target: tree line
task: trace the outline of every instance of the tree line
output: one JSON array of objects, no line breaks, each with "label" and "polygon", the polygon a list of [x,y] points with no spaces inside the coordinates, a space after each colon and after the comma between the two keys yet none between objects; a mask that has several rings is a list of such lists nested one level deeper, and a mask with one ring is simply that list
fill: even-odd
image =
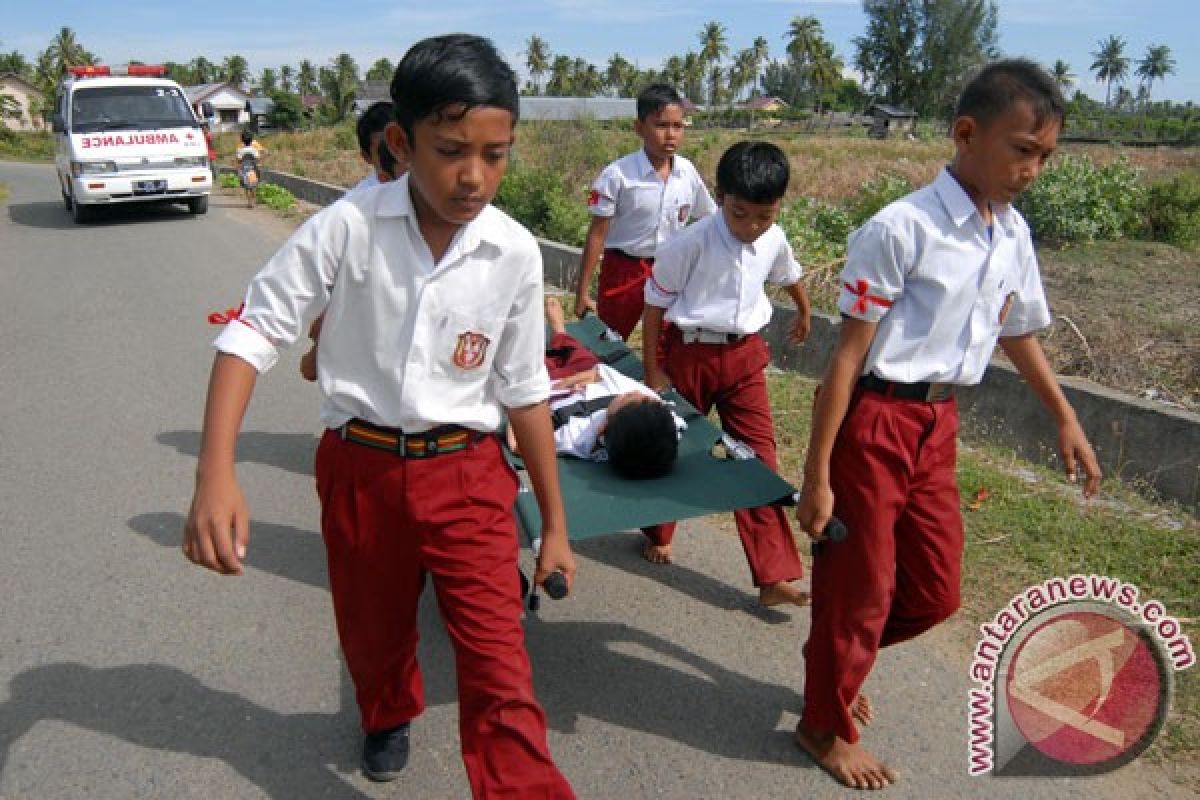
[{"label": "tree line", "polygon": [[[643,69],[616,51],[602,67],[570,54],[553,52],[547,40],[535,33],[527,39],[522,56],[529,79],[521,91],[531,95],[633,97],[649,83],[664,82],[676,86],[689,99],[715,110],[757,96],[777,96],[794,107],[862,111],[872,100],[900,106],[937,119],[947,119],[963,83],[975,69],[1001,55],[997,40],[998,10],[995,0],[862,0],[866,29],[853,42],[852,65],[862,80],[846,77],[847,61],[825,36],[820,20],[813,15],[795,16],[786,29],[772,37],[758,36],[743,47],[732,47],[726,26],[713,19],[696,32],[695,49],[667,57],[660,66]],[[349,114],[361,82],[356,60],[344,51],[322,66],[307,59],[251,73],[247,59],[236,53],[214,62],[201,55],[186,62],[165,62],[168,76],[184,85],[224,82],[276,100],[278,123],[293,128],[306,113],[316,113],[319,122],[340,122]],[[1114,34],[1098,44],[1089,70],[1106,85],[1105,107],[1118,111],[1146,110],[1155,84],[1177,70],[1169,46],[1151,43],[1136,64],[1126,53],[1126,40]],[[70,66],[96,63],[96,57],[80,43],[71,28],[63,27],[31,63],[19,52],[0,53],[0,73],[14,72],[41,89],[42,99],[33,112],[48,115],[58,84]],[[1069,64],[1059,59],[1049,69],[1066,93],[1077,81]],[[379,58],[364,72],[367,80],[391,80],[394,62]],[[1139,81],[1136,95],[1125,85],[1132,69]],[[1074,101],[1084,105],[1092,101],[1077,89]],[[775,42],[783,47],[774,58]]]}]

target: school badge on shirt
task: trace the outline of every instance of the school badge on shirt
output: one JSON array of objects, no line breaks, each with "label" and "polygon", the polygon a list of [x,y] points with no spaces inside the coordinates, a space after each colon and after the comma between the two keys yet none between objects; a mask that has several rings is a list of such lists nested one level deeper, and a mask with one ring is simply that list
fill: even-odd
[{"label": "school badge on shirt", "polygon": [[477,368],[483,364],[490,341],[483,333],[468,331],[459,334],[456,348],[452,358],[454,365],[463,370],[469,370]]},{"label": "school badge on shirt", "polygon": [[681,223],[685,223],[689,217],[691,208],[691,204],[685,204],[680,207],[678,213],[678,221]]}]

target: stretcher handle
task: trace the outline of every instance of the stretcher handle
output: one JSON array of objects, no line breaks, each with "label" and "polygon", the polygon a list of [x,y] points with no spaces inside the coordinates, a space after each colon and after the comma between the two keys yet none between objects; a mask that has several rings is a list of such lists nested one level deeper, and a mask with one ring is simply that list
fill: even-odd
[{"label": "stretcher handle", "polygon": [[556,570],[548,575],[543,582],[543,586],[547,595],[555,600],[559,600],[567,596],[568,592],[568,585],[564,574],[560,571]]}]

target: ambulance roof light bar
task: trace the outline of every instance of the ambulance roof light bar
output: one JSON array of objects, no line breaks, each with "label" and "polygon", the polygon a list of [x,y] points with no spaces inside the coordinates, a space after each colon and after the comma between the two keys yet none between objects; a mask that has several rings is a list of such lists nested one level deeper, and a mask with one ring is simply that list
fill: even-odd
[{"label": "ambulance roof light bar", "polygon": [[112,76],[147,77],[165,77],[166,69],[164,65],[158,64],[129,64],[116,66],[100,65],[85,65],[68,67],[69,72],[77,78]]}]

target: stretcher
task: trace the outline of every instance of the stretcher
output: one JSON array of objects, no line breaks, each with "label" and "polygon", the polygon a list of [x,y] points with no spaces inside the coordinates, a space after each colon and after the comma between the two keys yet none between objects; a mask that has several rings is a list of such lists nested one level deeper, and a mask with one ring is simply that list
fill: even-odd
[{"label": "stretcher", "polygon": [[[660,478],[640,480],[623,479],[609,465],[565,456],[558,457],[559,479],[566,514],[569,538],[576,540],[677,520],[777,503],[792,504],[796,489],[757,458],[747,446],[729,438],[672,389],[662,396],[688,424],[679,445],[677,460],[671,472]],[[607,364],[631,378],[642,381],[644,373],[640,359],[593,314],[567,325],[568,332]],[[522,481],[515,508],[520,529],[534,547],[542,525],[539,510],[518,457],[509,456]]]}]

